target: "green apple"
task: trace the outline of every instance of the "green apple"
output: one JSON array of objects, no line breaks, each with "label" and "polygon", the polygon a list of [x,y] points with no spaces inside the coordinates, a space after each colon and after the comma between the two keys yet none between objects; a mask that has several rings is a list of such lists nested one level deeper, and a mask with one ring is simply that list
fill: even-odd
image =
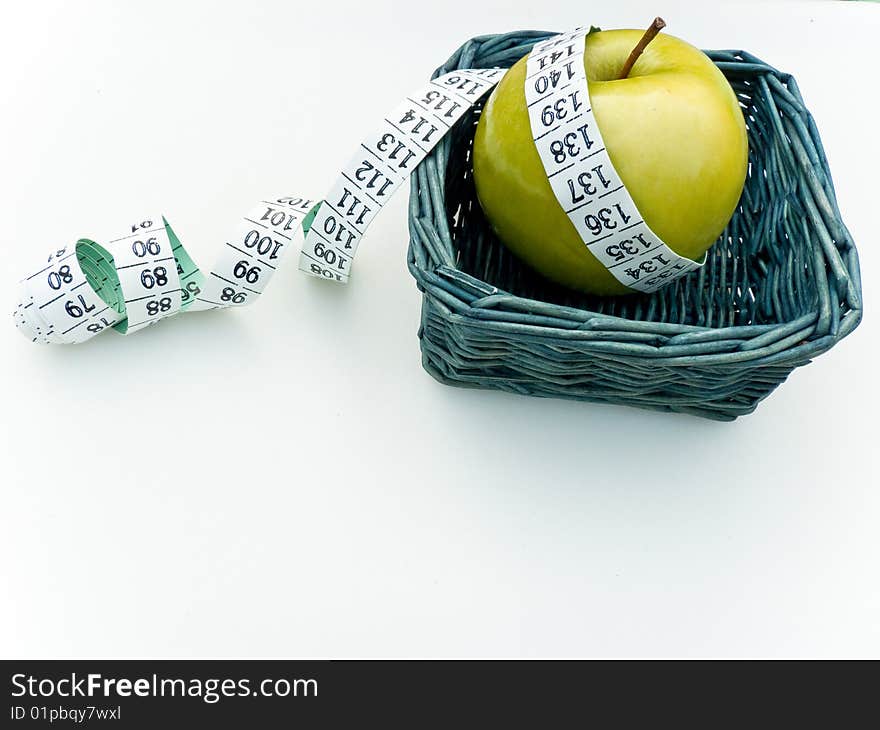
[{"label": "green apple", "polygon": [[[612,162],[647,225],[677,254],[697,261],[719,236],[737,207],[747,171],[748,144],[743,114],[729,82],[704,53],[678,38],[662,33],[648,44],[625,78],[618,79],[626,60],[643,35],[643,30],[613,30],[593,33],[586,37],[584,60],[593,113]],[[486,216],[500,239],[520,258],[548,278],[574,289],[605,295],[632,293],[591,254],[555,197],[534,144],[525,99],[526,57],[512,66],[487,100],[476,130],[473,159],[477,195]]]}]

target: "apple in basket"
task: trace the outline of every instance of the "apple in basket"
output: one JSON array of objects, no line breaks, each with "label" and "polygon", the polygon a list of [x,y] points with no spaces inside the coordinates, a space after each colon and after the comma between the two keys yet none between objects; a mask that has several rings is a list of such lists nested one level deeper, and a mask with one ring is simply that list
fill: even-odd
[{"label": "apple in basket", "polygon": [[[743,113],[729,82],[706,55],[688,43],[659,31],[665,24],[658,18],[647,31],[617,30],[592,32],[586,37],[583,59],[593,116],[611,161],[643,220],[666,245],[681,256],[698,261],[720,235],[737,207],[748,168],[748,143]],[[633,293],[592,254],[554,194],[533,138],[525,92],[527,56],[513,64],[489,97],[479,119],[474,142],[473,162],[476,193],[487,218],[500,240],[522,260],[549,279],[575,289],[604,296]]]}]

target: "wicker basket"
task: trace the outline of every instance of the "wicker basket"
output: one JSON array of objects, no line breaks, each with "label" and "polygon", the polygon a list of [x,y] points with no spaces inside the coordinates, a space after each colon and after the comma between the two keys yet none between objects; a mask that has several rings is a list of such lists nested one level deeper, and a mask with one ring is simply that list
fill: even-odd
[{"label": "wicker basket", "polygon": [[[470,151],[480,106],[464,118],[421,164],[411,181],[409,267],[424,295],[420,335],[424,367],[441,382],[462,386],[492,388],[523,394],[622,404],[728,420],[750,412],[797,367],[830,348],[859,324],[862,306],[857,251],[839,213],[825,155],[813,119],[804,107],[794,79],[742,51],[707,52],[731,83],[742,104],[748,127],[750,171],[737,213],[709,253],[706,266],[652,294],[605,298],[575,293],[546,281],[514,257],[493,234],[475,197]],[[550,33],[529,31],[474,38],[457,50],[435,75],[459,68],[510,66]]]}]

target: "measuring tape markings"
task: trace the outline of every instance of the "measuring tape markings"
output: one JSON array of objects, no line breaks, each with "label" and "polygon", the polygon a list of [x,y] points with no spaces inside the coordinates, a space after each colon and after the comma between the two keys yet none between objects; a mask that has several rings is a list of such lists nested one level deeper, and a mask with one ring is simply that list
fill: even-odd
[{"label": "measuring tape markings", "polygon": [[182,303],[181,286],[171,241],[167,231],[168,226],[162,216],[153,216],[131,225],[124,235],[109,239],[105,248],[112,256],[119,281],[119,287],[122,294],[125,318],[114,326],[122,334],[131,334],[179,311]]},{"label": "measuring tape markings", "polygon": [[627,287],[644,292],[652,292],[674,279],[698,268],[703,264],[675,254],[649,227],[641,217],[633,200],[612,163],[593,113],[583,59],[588,29],[577,29],[535,44],[527,60],[525,93],[533,139],[555,197],[589,250],[616,279]]},{"label": "measuring tape markings", "polygon": [[265,289],[290,247],[298,247],[303,237],[302,224],[317,201],[299,197],[287,196],[261,201],[242,218],[230,239],[225,242],[219,261],[196,287],[195,300],[190,306],[190,311],[200,311],[219,307],[242,306],[252,303]]},{"label": "measuring tape markings", "polygon": [[39,270],[20,283],[18,305],[13,315],[16,326],[34,342],[53,344],[78,344],[112,326],[123,334],[130,334],[182,311],[199,311],[221,307],[240,306],[252,303],[265,288],[290,246],[298,247],[303,237],[302,225],[315,205],[310,199],[287,196],[262,201],[240,220],[232,239],[225,243],[218,263],[206,274],[198,268],[164,216],[141,217],[120,235],[106,236],[106,246],[92,239],[80,239],[76,244],[54,251]]},{"label": "measuring tape markings", "polygon": [[352,157],[323,201],[306,235],[298,268],[307,274],[339,283],[347,283],[350,276],[350,265],[364,232],[392,195],[458,120],[504,76],[505,69],[464,69],[439,76],[408,96],[384,118],[381,126],[360,144],[358,153]]},{"label": "measuring tape markings", "polygon": [[[219,262],[206,274],[197,267],[164,217],[149,218],[132,225],[123,237],[111,238],[106,250],[118,273],[86,276],[76,262],[75,285],[97,287],[110,280],[109,291],[102,297],[92,290],[89,301],[64,313],[74,320],[70,326],[85,333],[79,337],[60,336],[52,323],[67,321],[54,309],[45,321],[32,316],[33,305],[25,290],[15,314],[16,325],[37,342],[82,342],[110,325],[127,335],[179,312],[248,305],[263,291],[288,248],[301,242],[300,269],[313,276],[347,284],[351,262],[363,233],[387,201],[458,120],[506,73],[506,69],[464,69],[439,76],[405,98],[384,120],[377,132],[362,142],[359,151],[343,169],[329,193],[316,207],[313,199],[292,197],[265,200],[243,217],[230,240],[226,241]],[[99,317],[100,323],[79,326]],[[99,243],[88,241],[100,252]]]},{"label": "measuring tape markings", "polygon": [[77,251],[82,245],[78,243],[56,250],[46,260],[46,265],[23,281],[19,291],[19,305],[15,314],[16,324],[36,341],[54,344],[74,344],[85,341],[105,328],[119,322],[119,316],[95,291],[81,265]]}]

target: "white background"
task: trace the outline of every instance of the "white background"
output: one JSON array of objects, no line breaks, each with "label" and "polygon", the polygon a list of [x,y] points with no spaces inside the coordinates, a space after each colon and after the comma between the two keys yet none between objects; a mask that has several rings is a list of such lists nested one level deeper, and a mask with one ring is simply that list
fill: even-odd
[{"label": "white background", "polygon": [[823,135],[845,220],[860,247],[869,316],[856,334],[793,376],[751,416],[730,424],[641,411],[443,387],[421,370],[418,340],[420,297],[405,267],[407,191],[400,192],[366,236],[347,289],[305,278],[292,257],[254,308],[183,316],[128,338],[108,333],[79,348],[31,346],[8,322],[0,330],[0,653],[4,656],[880,656],[880,490],[876,479],[877,335],[871,293],[876,290],[878,173],[876,63],[880,5],[838,2],[735,5],[667,2],[323,2],[300,7],[296,2],[15,3],[6,8],[0,34],[0,187],[3,297],[11,310],[15,282],[54,247],[146,211],[163,210],[198,261],[208,266],[231,223],[262,195],[321,195],[363,134],[469,36],[521,28],[644,27],[659,11],[674,33],[703,48],[745,48],[794,75]]}]

